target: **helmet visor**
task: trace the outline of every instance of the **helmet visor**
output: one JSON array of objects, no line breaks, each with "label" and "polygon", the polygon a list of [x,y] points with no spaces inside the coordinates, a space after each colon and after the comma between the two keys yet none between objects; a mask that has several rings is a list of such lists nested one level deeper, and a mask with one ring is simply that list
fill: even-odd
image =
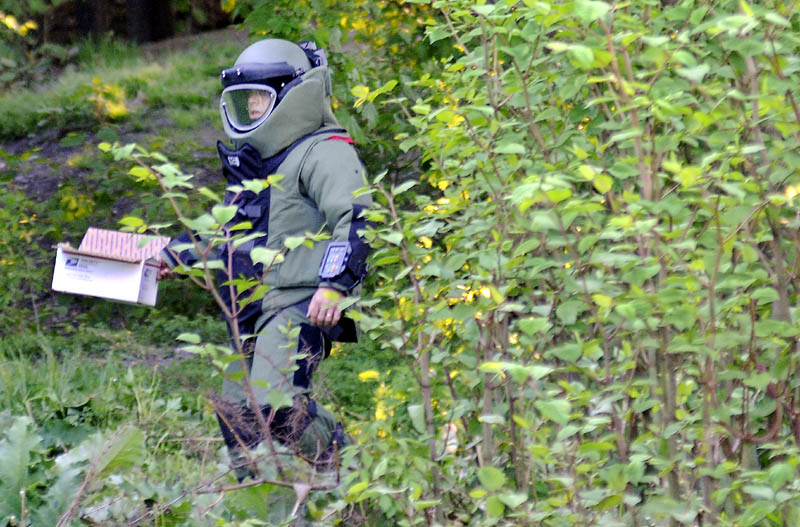
[{"label": "helmet visor", "polygon": [[224,88],[221,97],[221,105],[224,113],[230,125],[235,129],[241,132],[247,132],[257,127],[269,116],[275,105],[277,98],[277,93],[272,87],[261,84],[239,84]]}]

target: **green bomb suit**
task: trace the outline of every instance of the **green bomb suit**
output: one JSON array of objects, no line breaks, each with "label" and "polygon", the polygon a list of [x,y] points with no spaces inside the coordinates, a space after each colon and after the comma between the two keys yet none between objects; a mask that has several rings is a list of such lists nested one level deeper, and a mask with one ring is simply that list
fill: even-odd
[{"label": "green bomb suit", "polygon": [[[295,405],[275,412],[270,429],[272,437],[292,447],[301,456],[320,465],[330,462],[331,454],[346,442],[342,427],[324,407],[309,398],[313,370],[330,351],[331,341],[356,341],[354,322],[345,316],[332,328],[313,327],[306,315],[311,298],[320,286],[335,289],[346,295],[353,294],[366,274],[367,245],[358,233],[367,226],[361,213],[370,205],[369,195],[354,196],[354,192],[366,184],[365,171],[352,143],[331,112],[329,76],[325,63],[315,66],[313,55],[297,56],[297,45],[283,41],[269,40],[253,44],[222,77],[236,76],[239,63],[247,65],[264,56],[262,44],[274,55],[276,47],[302,73],[293,79],[268,117],[255,130],[243,133],[232,127],[222,107],[223,125],[235,148],[217,144],[228,185],[236,185],[247,179],[263,179],[272,174],[284,175],[280,182],[261,192],[226,193],[226,203],[240,206],[230,225],[250,221],[254,231],[265,235],[236,249],[230,256],[224,248],[218,256],[224,262],[231,256],[235,275],[258,276],[270,289],[261,301],[250,304],[238,317],[239,334],[257,334],[256,340],[247,340],[247,360],[230,363],[218,409],[220,425],[233,462],[240,461],[242,447],[252,448],[263,439],[245,390],[242,370],[245,366],[260,412],[269,416],[271,393],[278,390],[293,397]],[[280,251],[286,238],[325,231],[331,239],[308,247],[304,244],[286,253],[283,261],[266,270],[250,261],[249,254],[256,245]],[[345,263],[320,276],[322,263],[335,246],[340,256],[347,252]],[[191,250],[178,254],[168,250],[164,256],[170,267],[197,262]],[[229,287],[219,287],[220,295],[230,304]],[[183,235],[173,243],[186,243],[189,235]],[[286,328],[299,328],[299,337],[296,331],[287,333]],[[293,360],[299,353],[306,358]]]}]

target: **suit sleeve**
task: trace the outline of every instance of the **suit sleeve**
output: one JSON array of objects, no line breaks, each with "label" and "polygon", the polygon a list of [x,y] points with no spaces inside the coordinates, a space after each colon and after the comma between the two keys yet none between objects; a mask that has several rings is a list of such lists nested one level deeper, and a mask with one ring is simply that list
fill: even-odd
[{"label": "suit sleeve", "polygon": [[[300,183],[309,198],[314,201],[324,218],[331,237],[329,244],[347,244],[349,252],[342,270],[338,275],[321,278],[320,286],[331,287],[346,293],[351,292],[363,279],[367,273],[366,261],[369,251],[369,247],[363,237],[363,231],[369,226],[362,213],[371,205],[371,199],[368,193],[355,197],[353,192],[367,185],[365,170],[354,148],[346,141],[330,139],[319,142],[313,147],[300,170]],[[318,265],[323,262],[314,262]]]}]

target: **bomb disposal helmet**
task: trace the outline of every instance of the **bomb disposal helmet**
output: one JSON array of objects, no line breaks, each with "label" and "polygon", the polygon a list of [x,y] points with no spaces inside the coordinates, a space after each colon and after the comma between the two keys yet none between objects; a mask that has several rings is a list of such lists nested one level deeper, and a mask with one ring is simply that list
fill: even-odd
[{"label": "bomb disposal helmet", "polygon": [[[308,111],[299,107],[311,105],[321,109],[317,113],[324,114],[330,92],[330,84],[325,53],[312,42],[295,43],[279,39],[266,39],[252,44],[241,53],[233,66],[220,72],[223,89],[220,102],[222,122],[227,135],[235,142],[249,142],[261,150],[263,155],[270,155],[259,147],[259,143],[266,146],[263,129],[269,128],[270,117],[277,112],[283,102],[289,100],[293,91],[307,81],[316,80],[323,90],[298,90],[300,98],[321,100],[293,101],[285,111],[294,111],[298,119],[307,119]],[[326,119],[320,117],[317,126]]]}]

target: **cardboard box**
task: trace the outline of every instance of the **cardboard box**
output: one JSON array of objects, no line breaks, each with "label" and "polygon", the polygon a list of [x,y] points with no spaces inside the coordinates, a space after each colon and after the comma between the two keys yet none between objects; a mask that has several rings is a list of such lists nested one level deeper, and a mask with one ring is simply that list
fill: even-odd
[{"label": "cardboard box", "polygon": [[75,249],[67,243],[58,244],[53,277],[52,289],[56,291],[104,298],[132,303],[155,305],[158,287],[157,276],[160,265],[159,253],[171,240],[167,237],[159,237],[93,228],[89,228],[85,234],[79,248]]}]

